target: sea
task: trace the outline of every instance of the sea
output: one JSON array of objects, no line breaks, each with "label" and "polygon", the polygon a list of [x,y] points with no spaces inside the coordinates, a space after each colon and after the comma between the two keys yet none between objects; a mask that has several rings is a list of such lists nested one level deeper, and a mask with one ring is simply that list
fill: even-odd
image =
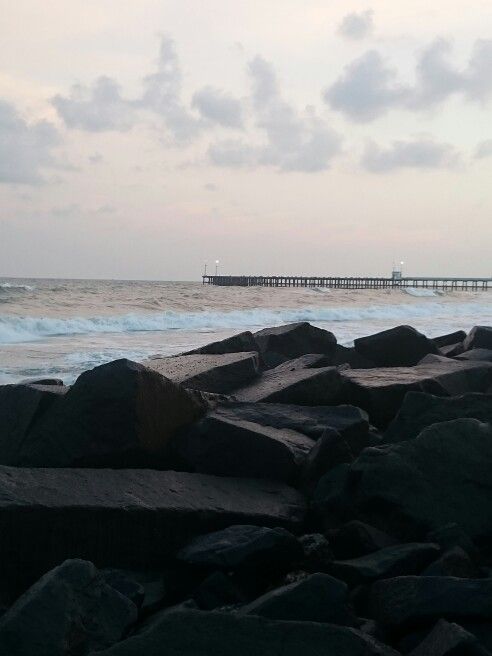
[{"label": "sea", "polygon": [[196,282],[36,279],[0,279],[0,384],[14,383],[27,378],[58,377],[70,385],[82,371],[121,357],[139,361],[156,354],[172,355],[239,332],[292,322],[307,321],[333,332],[341,344],[350,345],[355,338],[402,324],[409,324],[431,337],[459,329],[469,330],[474,324],[492,325],[492,292],[440,292],[418,289],[396,290],[332,290],[321,288],[213,287]]}]

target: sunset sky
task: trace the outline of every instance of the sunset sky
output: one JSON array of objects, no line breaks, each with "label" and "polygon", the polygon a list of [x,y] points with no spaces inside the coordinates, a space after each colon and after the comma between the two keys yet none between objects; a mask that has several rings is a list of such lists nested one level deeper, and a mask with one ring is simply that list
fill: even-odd
[{"label": "sunset sky", "polygon": [[0,276],[198,280],[207,261],[210,272],[218,258],[221,273],[351,275],[389,274],[393,261],[405,261],[404,274],[492,275],[492,2],[488,0],[375,0],[371,1],[217,0],[0,0]]}]

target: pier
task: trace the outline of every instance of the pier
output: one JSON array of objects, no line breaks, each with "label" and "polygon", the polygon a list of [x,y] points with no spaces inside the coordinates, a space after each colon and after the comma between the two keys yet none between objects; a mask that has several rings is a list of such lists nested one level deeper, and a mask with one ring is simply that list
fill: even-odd
[{"label": "pier", "polygon": [[492,289],[492,278],[444,277],[401,277],[393,275],[392,277],[332,277],[276,276],[239,276],[217,275],[202,275],[203,284],[218,286],[230,286],[249,287],[253,286],[268,287],[314,287],[334,289],[349,289],[353,290],[368,289],[389,289],[410,288],[455,291],[486,291]]}]

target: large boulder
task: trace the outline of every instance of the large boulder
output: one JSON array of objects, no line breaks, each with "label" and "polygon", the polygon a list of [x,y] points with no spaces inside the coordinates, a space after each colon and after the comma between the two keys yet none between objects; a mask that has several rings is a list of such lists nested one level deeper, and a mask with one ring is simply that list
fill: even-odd
[{"label": "large boulder", "polygon": [[476,349],[492,349],[492,327],[488,326],[474,326],[465,339],[464,344],[465,350]]},{"label": "large boulder", "polygon": [[80,560],[68,560],[46,574],[16,601],[12,607],[0,618],[0,652],[6,656],[81,656],[104,649],[121,640],[127,628],[138,619],[135,604],[108,584],[91,562]]},{"label": "large boulder", "polygon": [[285,656],[326,656],[330,654],[341,656],[398,656],[396,652],[357,630],[325,623],[269,620],[258,616],[240,616],[230,613],[189,610],[178,610],[164,614],[146,630],[100,653],[99,656],[163,656],[212,656],[271,656],[276,653]]},{"label": "large boulder", "polygon": [[143,362],[144,365],[186,388],[196,389],[202,391],[223,394],[228,394],[239,387],[244,386],[259,375],[259,367],[258,352],[243,352],[216,355],[210,354],[185,355],[169,357],[153,357]]},{"label": "large boulder", "polygon": [[385,442],[393,443],[415,438],[425,428],[433,424],[460,418],[474,418],[486,423],[492,421],[492,394],[471,393],[460,396],[446,397],[439,397],[434,395],[417,392],[409,392],[405,397],[398,413],[387,429],[384,436]]},{"label": "large boulder", "polygon": [[431,631],[425,638],[410,654],[410,656],[490,656],[490,652],[483,647],[475,636],[457,624],[448,622],[445,620],[439,620]]},{"label": "large boulder", "polygon": [[229,571],[244,569],[268,569],[282,570],[293,566],[300,561],[303,555],[302,547],[296,537],[286,529],[249,525],[234,525],[225,529],[196,537],[178,552],[177,558],[185,563],[199,567]]},{"label": "large boulder", "polygon": [[403,325],[376,334],[354,340],[354,345],[356,352],[381,367],[397,367],[414,366],[426,355],[430,353],[439,353],[438,348],[434,342],[411,326]]},{"label": "large boulder", "polygon": [[180,433],[172,441],[173,450],[181,467],[193,471],[223,476],[234,476],[254,478],[266,478],[294,484],[307,455],[313,446],[312,439],[298,432],[288,429],[279,429],[242,420],[231,420],[212,413],[185,432]]},{"label": "large boulder", "polygon": [[467,335],[464,330],[459,330],[454,332],[445,334],[432,338],[432,340],[437,347],[440,348],[455,345],[463,342]]},{"label": "large boulder", "polygon": [[443,396],[461,395],[472,392],[485,392],[492,383],[492,364],[481,362],[462,362],[439,356],[426,356],[425,361],[414,367],[401,367],[360,370],[346,370],[341,372],[344,385],[338,401],[359,406],[368,412],[372,422],[379,426],[385,427],[398,412],[405,396],[408,392],[417,391]]},{"label": "large boulder", "polygon": [[336,346],[336,339],[333,333],[316,327],[306,322],[302,322],[263,329],[253,334],[264,361],[268,367],[274,367],[283,362],[309,353],[324,354],[330,356],[334,354]]},{"label": "large boulder", "polygon": [[492,348],[487,349],[485,348],[473,348],[473,349],[466,351],[463,353],[456,356],[456,359],[462,361],[475,361],[492,362]]},{"label": "large boulder", "polygon": [[492,535],[492,515],[491,511],[492,481],[490,474],[492,463],[492,426],[473,419],[460,419],[429,426],[415,439],[381,447],[366,449],[350,467],[348,488],[346,494],[356,513],[362,518],[378,527],[404,539],[422,538],[426,532],[452,522],[458,523],[472,539],[490,539]]},{"label": "large boulder", "polygon": [[344,438],[335,429],[327,429],[311,449],[308,454],[303,465],[300,480],[302,489],[307,492],[312,492],[318,481],[325,473],[342,463],[351,463],[354,458],[352,451]]},{"label": "large boulder", "polygon": [[0,467],[0,580],[16,585],[35,580],[39,575],[67,558],[79,557],[92,561],[99,567],[114,567],[126,569],[160,569],[166,557],[173,554],[194,536],[221,529],[234,524],[254,524],[298,530],[304,514],[305,504],[303,497],[293,489],[272,481],[216,477],[205,475],[152,470],[34,469]]},{"label": "large boulder", "polygon": [[198,348],[182,353],[182,355],[207,354],[218,355],[223,354],[243,352],[251,352],[258,351],[258,346],[251,332],[249,331],[245,331],[240,333],[216,342],[210,343]]},{"label": "large boulder", "polygon": [[58,399],[35,425],[19,448],[15,464],[19,466],[40,467],[94,466],[157,466],[160,458],[165,456],[170,438],[177,430],[199,418],[205,411],[205,404],[199,397],[154,371],[134,362],[122,359],[95,368],[82,374],[64,396]]},{"label": "large boulder", "polygon": [[349,626],[355,626],[355,619],[354,614],[349,605],[348,588],[343,582],[324,573],[315,573],[293,583],[272,590],[240,609],[240,615],[258,615],[271,619],[280,620],[321,622]]},{"label": "large boulder", "polygon": [[405,576],[376,581],[372,586],[369,598],[369,607],[372,617],[388,627],[405,627],[432,622],[442,619],[459,622],[464,619],[492,621],[492,579],[465,579],[450,577]]},{"label": "large boulder", "polygon": [[340,559],[355,559],[392,546],[397,544],[396,539],[368,524],[357,520],[352,520],[335,530],[329,533],[330,544],[336,557]]}]

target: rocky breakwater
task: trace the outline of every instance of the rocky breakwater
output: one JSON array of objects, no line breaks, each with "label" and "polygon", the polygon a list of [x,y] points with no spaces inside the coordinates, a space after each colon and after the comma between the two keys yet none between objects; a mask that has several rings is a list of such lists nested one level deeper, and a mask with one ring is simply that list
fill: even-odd
[{"label": "rocky breakwater", "polygon": [[155,357],[141,364],[121,359],[83,373],[70,388],[55,380],[30,381],[0,387],[0,654],[7,656],[243,656],[394,655],[492,655],[492,329],[481,326],[432,339],[405,325],[354,341],[353,348],[339,346],[334,335],[304,322],[242,334],[175,357]]}]

